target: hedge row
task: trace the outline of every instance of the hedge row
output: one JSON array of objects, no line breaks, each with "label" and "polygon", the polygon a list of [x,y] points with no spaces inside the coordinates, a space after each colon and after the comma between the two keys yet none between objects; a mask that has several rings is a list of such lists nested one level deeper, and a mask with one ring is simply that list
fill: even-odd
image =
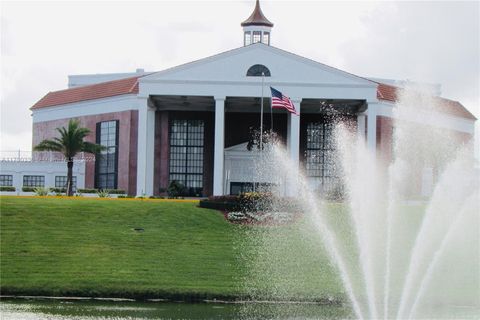
[{"label": "hedge row", "polygon": [[[83,189],[78,189],[77,192],[80,193],[84,193],[89,194],[96,193],[102,190],[103,189],[85,188]],[[124,194],[126,193],[125,190],[119,189],[106,189],[102,191],[108,191],[109,194]]]},{"label": "hedge row", "polygon": [[199,204],[200,207],[231,212],[238,211],[247,212],[270,211],[276,211],[295,212],[299,210],[299,203],[294,199],[275,196],[269,193],[250,192],[252,193],[244,193],[239,195],[219,196],[214,196],[201,200]]},{"label": "hedge row", "polygon": [[[66,191],[66,189],[64,188],[48,188],[49,192],[60,193],[65,193]],[[43,187],[22,187],[22,191],[25,192],[36,192],[36,190],[34,189],[41,188]],[[47,189],[46,187],[45,189]]]},{"label": "hedge row", "polygon": [[16,191],[16,188],[12,186],[0,186],[0,191],[14,191],[12,192]]},{"label": "hedge row", "polygon": [[[78,189],[77,192],[80,193],[84,193],[89,194],[96,193],[100,191],[99,189]],[[119,189],[111,189],[107,190],[110,195],[111,194],[126,194],[125,190]],[[50,192],[59,193],[66,193],[66,188],[48,188]],[[12,186],[0,186],[0,191],[16,191],[16,188]],[[25,192],[35,192],[36,187],[22,187],[22,191]]]},{"label": "hedge row", "polygon": [[200,200],[199,205],[200,207],[205,208],[224,211],[240,211],[242,207],[240,202],[237,196],[217,196],[213,197],[208,197],[210,198]]}]

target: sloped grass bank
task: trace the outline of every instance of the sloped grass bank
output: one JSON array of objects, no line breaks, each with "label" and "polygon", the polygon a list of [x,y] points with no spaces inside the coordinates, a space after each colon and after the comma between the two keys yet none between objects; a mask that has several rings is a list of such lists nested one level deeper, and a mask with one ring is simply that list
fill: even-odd
[{"label": "sloped grass bank", "polygon": [[1,198],[1,285],[3,294],[61,295],[92,296],[110,296],[143,298],[160,296],[174,299],[201,296],[233,296],[239,293],[235,286],[238,280],[237,263],[232,247],[239,230],[224,221],[223,216],[215,211],[196,208],[196,203],[179,203],[135,201],[110,201],[63,199],[31,199]]},{"label": "sloped grass bank", "polygon": [[[153,299],[158,298],[187,301],[196,301],[206,299],[248,299],[252,290],[256,292],[255,297],[262,296],[262,283],[245,281],[251,278],[252,262],[258,255],[259,241],[252,238],[266,227],[243,226],[228,223],[219,211],[198,208],[198,202],[136,201],[89,199],[0,197],[1,221],[1,275],[0,282],[2,295],[28,295],[114,297],[142,299]],[[303,299],[302,289],[308,292],[308,299],[323,301],[327,297],[342,297],[337,277],[331,268],[322,268],[322,276],[318,276],[312,265],[328,265],[325,255],[311,258],[305,253],[305,264],[296,260],[294,273],[302,278],[299,282],[309,284],[309,288],[299,288],[288,296],[292,299]],[[276,299],[267,289],[265,293],[265,299]],[[257,280],[272,281],[266,276]],[[298,254],[301,248],[290,250]]]}]

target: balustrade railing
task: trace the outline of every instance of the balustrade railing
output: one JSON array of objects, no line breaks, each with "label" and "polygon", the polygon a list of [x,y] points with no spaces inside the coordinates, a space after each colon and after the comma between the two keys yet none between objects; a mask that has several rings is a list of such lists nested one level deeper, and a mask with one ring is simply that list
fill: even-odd
[{"label": "balustrade railing", "polygon": [[[0,151],[0,161],[15,162],[66,162],[66,158],[62,154],[58,152],[46,151],[27,151],[18,150],[14,151]],[[81,152],[75,156],[74,161],[86,162],[95,161],[95,155]]]}]

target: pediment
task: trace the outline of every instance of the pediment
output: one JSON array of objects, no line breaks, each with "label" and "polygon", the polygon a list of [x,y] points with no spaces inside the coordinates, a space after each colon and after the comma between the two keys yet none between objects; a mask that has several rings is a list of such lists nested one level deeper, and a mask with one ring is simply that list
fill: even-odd
[{"label": "pediment", "polygon": [[271,77],[264,79],[272,83],[289,83],[339,85],[376,85],[371,81],[323,64],[288,52],[283,50],[260,43],[242,47],[169,69],[152,74],[141,79],[140,82],[170,81],[213,81],[258,82],[259,77],[248,77],[247,72],[253,65],[265,65],[271,73]]}]

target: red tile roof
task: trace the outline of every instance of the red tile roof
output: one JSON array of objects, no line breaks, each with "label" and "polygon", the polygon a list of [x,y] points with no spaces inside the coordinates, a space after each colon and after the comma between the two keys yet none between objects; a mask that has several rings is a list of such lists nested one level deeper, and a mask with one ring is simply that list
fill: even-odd
[{"label": "red tile roof", "polygon": [[[89,85],[51,92],[47,94],[31,107],[32,110],[47,107],[72,103],[90,100],[110,97],[127,94],[138,94],[138,79],[145,75],[133,77],[127,78]],[[459,117],[476,120],[476,117],[471,113],[459,102],[439,97],[434,97],[441,111]],[[393,102],[397,102],[399,93],[404,89],[397,87],[377,82],[377,99]]]},{"label": "red tile roof", "polygon": [[138,94],[138,79],[144,76],[143,76],[138,76],[89,85],[79,87],[75,87],[63,90],[51,92],[47,94],[31,107],[32,110],[47,107],[72,103],[95,99],[104,98],[127,94]]},{"label": "red tile roof", "polygon": [[[475,116],[470,112],[459,102],[435,96],[433,98],[436,105],[439,111],[452,115],[459,117],[475,120],[477,120]],[[378,83],[377,92],[377,99],[382,100],[393,102],[398,102],[400,92],[404,89],[390,85]]]}]

